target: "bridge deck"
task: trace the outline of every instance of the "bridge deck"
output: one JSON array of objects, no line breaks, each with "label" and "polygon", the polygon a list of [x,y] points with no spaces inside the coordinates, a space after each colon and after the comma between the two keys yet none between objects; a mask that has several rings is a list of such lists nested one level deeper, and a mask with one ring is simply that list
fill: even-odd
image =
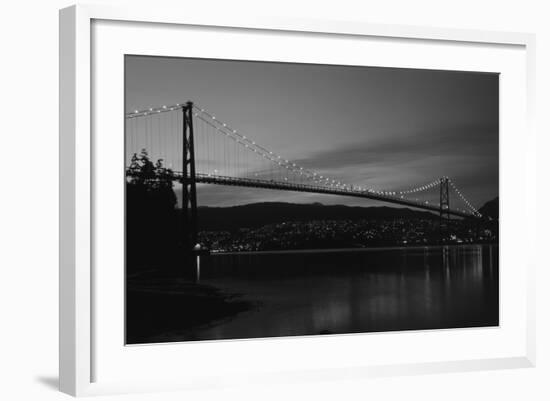
[{"label": "bridge deck", "polygon": [[[326,187],[313,185],[292,183],[236,177],[202,174],[198,173],[195,180],[199,183],[233,186],[261,188],[267,189],[326,194],[345,196],[376,200],[385,202],[407,206],[439,213],[440,209],[438,205],[427,204],[422,202],[414,201],[397,196],[384,195],[366,191],[360,191],[347,189]],[[474,214],[454,209],[449,209],[448,214],[455,216],[469,218],[477,218]],[[176,175],[181,177],[181,173]]]}]

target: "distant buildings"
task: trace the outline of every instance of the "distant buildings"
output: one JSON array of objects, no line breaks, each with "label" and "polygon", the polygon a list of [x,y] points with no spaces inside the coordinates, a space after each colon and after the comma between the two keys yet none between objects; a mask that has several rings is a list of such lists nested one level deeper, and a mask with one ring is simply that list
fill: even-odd
[{"label": "distant buildings", "polygon": [[202,231],[199,235],[199,241],[214,252],[236,252],[303,249],[359,248],[382,246],[407,246],[437,244],[441,243],[452,244],[496,242],[498,230],[493,227],[480,227],[461,220],[452,220],[446,223],[441,228],[438,219],[427,219],[415,218],[413,219],[367,220],[327,220],[293,221],[271,224],[255,228],[241,228],[233,232],[225,231]]}]

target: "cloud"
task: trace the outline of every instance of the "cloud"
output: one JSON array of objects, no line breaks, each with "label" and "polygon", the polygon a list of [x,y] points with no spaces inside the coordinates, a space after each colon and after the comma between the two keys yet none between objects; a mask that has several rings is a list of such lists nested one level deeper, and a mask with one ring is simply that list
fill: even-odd
[{"label": "cloud", "polygon": [[322,171],[349,167],[364,166],[397,166],[413,164],[421,164],[423,160],[433,162],[434,158],[441,158],[440,165],[444,165],[444,160],[458,157],[471,158],[475,157],[484,159],[489,163],[494,164],[498,159],[498,127],[486,125],[465,125],[438,131],[434,130],[430,131],[418,132],[412,130],[407,133],[398,133],[390,135],[378,136],[371,140],[367,140],[353,144],[348,144],[342,147],[329,149],[311,154],[307,157],[295,161],[300,165]]}]

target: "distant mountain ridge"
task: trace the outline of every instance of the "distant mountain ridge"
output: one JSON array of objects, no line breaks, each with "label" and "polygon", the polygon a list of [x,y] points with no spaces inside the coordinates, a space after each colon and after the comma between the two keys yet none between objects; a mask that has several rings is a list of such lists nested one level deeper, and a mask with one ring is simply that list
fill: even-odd
[{"label": "distant mountain ridge", "polygon": [[[257,227],[284,222],[295,221],[328,220],[362,219],[377,220],[383,220],[400,218],[409,219],[413,218],[434,219],[440,218],[436,213],[405,208],[382,206],[373,206],[367,207],[339,205],[324,205],[320,203],[300,204],[281,202],[262,202],[228,207],[212,207],[204,206],[198,208],[200,230],[233,230],[245,227]],[[483,215],[498,219],[498,197],[483,205],[479,210]]]},{"label": "distant mountain ridge", "polygon": [[499,197],[497,197],[485,203],[479,210],[480,213],[484,216],[490,217],[493,219],[499,219]]},{"label": "distant mountain ridge", "polygon": [[198,207],[199,223],[202,230],[232,230],[244,227],[257,227],[284,222],[293,221],[362,219],[374,220],[378,219],[411,218],[438,219],[437,215],[431,212],[414,210],[407,208],[398,208],[382,206],[378,207],[368,207],[337,205],[324,205],[319,203],[305,204],[299,204],[280,202],[264,202],[228,207]]}]

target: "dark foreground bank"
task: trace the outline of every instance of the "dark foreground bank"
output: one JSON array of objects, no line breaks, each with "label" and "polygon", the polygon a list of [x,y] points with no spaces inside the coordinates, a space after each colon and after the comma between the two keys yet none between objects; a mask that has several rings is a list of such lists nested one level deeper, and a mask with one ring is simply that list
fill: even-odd
[{"label": "dark foreground bank", "polygon": [[179,340],[166,333],[179,332],[185,332],[185,339],[192,340],[194,330],[207,328],[211,324],[231,317],[239,313],[253,308],[253,303],[245,300],[238,294],[226,292],[214,286],[171,277],[156,277],[150,274],[145,274],[128,280],[126,298],[126,343],[130,344],[175,341]]}]

